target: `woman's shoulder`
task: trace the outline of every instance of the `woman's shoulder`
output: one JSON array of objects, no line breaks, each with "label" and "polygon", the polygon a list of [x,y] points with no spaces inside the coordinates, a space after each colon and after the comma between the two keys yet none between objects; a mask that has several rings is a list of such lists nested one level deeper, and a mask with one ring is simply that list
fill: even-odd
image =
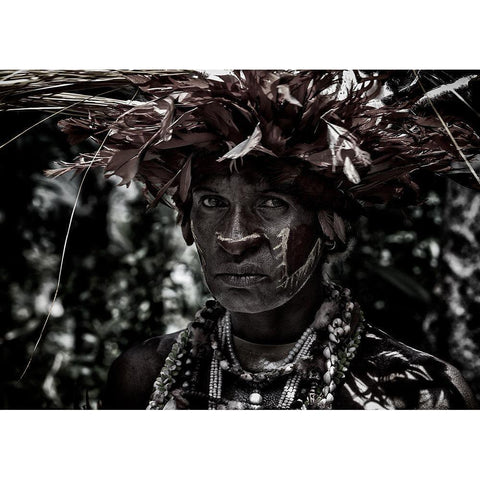
[{"label": "woman's shoulder", "polygon": [[120,355],[112,364],[109,370],[107,382],[102,401],[102,409],[145,409],[153,389],[153,384],[169,353],[180,332],[176,332],[151,338],[129,349]]},{"label": "woman's shoulder", "polygon": [[345,383],[345,388],[349,393],[348,397],[358,403],[357,408],[363,403],[363,408],[448,409],[477,408],[473,394],[460,373],[456,368],[434,356],[416,349],[396,340],[380,329],[367,325],[362,342]]}]

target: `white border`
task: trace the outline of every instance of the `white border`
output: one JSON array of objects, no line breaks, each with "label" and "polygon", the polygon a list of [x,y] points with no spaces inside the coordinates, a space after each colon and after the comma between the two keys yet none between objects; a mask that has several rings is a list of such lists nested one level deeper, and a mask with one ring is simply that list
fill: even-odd
[{"label": "white border", "polygon": [[43,411],[3,411],[1,415],[2,431],[0,447],[2,454],[2,477],[10,480],[34,477],[39,480],[80,480],[100,478],[125,479],[188,479],[201,478],[229,480],[336,478],[397,480],[431,478],[437,479],[472,478],[477,469],[477,444],[464,431],[475,431],[478,427],[478,413],[437,411],[419,412],[352,412],[181,412]]},{"label": "white border", "polygon": [[477,51],[478,41],[478,19],[473,2],[466,0],[447,1],[407,0],[392,3],[381,0],[297,1],[273,0],[242,0],[238,3],[219,0],[184,0],[177,2],[106,0],[85,0],[68,4],[62,0],[15,0],[1,6],[2,19],[0,67],[5,69],[58,68],[189,68],[209,70],[239,68],[425,68],[474,68],[479,66]]},{"label": "white border", "polygon": [[[2,19],[0,69],[50,68],[190,68],[206,70],[237,68],[478,68],[478,16],[468,0],[425,2],[410,0],[391,3],[384,0],[297,1],[293,2],[248,0],[229,2],[216,0],[169,2],[84,0],[71,3],[58,0],[14,1],[1,6]],[[357,479],[470,478],[477,468],[477,446],[468,433],[478,431],[478,412],[243,412],[60,412],[2,411],[1,416],[2,431],[0,448],[3,454],[2,477],[12,479],[34,478],[81,480],[99,478],[175,478],[246,479],[349,478]]]}]

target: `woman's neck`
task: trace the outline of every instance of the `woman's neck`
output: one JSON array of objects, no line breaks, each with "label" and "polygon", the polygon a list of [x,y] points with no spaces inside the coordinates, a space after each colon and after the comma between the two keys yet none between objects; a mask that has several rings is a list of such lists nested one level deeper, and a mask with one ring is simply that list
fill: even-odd
[{"label": "woman's neck", "polygon": [[240,338],[254,343],[275,344],[283,344],[296,341],[313,321],[316,313],[323,300],[323,290],[321,276],[321,272],[317,271],[297,294],[285,304],[273,310],[253,314],[249,313],[231,312],[232,333]]}]

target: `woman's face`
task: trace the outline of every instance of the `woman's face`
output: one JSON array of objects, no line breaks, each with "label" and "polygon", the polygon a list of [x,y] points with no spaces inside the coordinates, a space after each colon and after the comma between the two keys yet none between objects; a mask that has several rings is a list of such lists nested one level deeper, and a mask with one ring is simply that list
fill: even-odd
[{"label": "woman's face", "polygon": [[213,176],[194,186],[192,193],[192,205],[190,219],[190,227],[201,260],[206,282],[212,294],[224,307],[233,312],[254,313],[268,311],[281,306],[293,298],[311,278],[318,267],[323,248],[316,212],[303,205],[299,198],[279,186],[275,186],[251,171],[242,171],[230,176]]}]

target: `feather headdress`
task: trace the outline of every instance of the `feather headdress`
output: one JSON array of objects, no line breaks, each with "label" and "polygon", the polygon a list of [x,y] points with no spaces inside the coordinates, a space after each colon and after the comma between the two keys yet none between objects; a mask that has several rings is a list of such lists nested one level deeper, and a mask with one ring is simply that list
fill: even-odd
[{"label": "feather headdress", "polygon": [[149,204],[155,205],[167,194],[176,194],[183,202],[189,193],[192,163],[206,158],[227,163],[233,169],[241,158],[259,155],[266,158],[295,159],[334,184],[339,193],[357,202],[384,203],[396,200],[414,201],[419,179],[426,173],[455,174],[455,178],[470,186],[478,188],[471,165],[479,163],[480,139],[471,123],[445,109],[441,115],[434,105],[451,95],[467,104],[468,86],[477,81],[478,75],[469,75],[457,80],[431,72],[418,75],[414,72],[281,71],[250,71],[246,70],[215,75],[194,71],[51,71],[5,72],[0,84],[0,108],[4,110],[37,108],[69,115],[58,123],[73,144],[92,137],[101,147],[95,154],[86,153],[48,173],[55,176],[71,171],[81,171],[89,166],[104,167],[106,176],[117,175],[126,186],[134,179],[142,181]]}]

